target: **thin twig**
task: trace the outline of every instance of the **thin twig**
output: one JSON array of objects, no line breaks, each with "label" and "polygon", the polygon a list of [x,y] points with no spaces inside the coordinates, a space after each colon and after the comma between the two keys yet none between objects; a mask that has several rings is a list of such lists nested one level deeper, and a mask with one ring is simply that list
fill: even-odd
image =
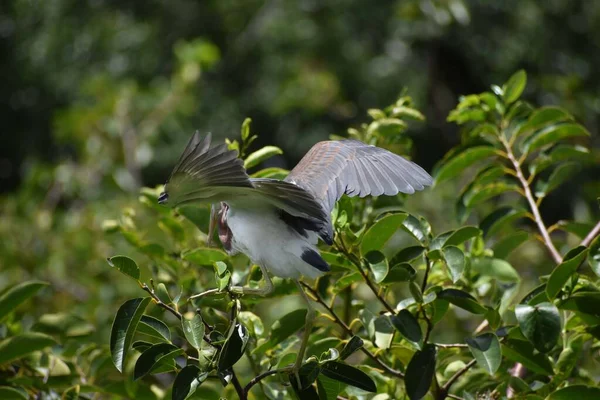
[{"label": "thin twig", "polygon": [[[301,283],[311,294],[316,300],[320,304],[326,309],[337,324],[350,336],[354,335],[352,331],[348,326],[326,302],[320,297],[319,293],[315,290],[309,285],[303,282]],[[404,377],[403,373],[392,368],[386,364],[366,348],[362,347],[361,346],[360,350],[383,369],[390,374],[400,378]]]},{"label": "thin twig", "polygon": [[238,378],[233,369],[234,368],[231,368],[232,374],[232,379],[231,381],[237,393],[240,400],[247,400],[247,396],[244,391],[244,389],[241,385]]},{"label": "thin twig", "polygon": [[520,163],[515,157],[511,147],[504,137],[501,136],[500,139],[506,150],[509,161],[510,160],[518,178],[524,190],[524,195],[528,202],[534,217],[534,220],[543,239],[545,245],[549,251],[554,261],[558,264],[562,262],[562,257],[554,245],[551,239],[548,231],[544,223],[535,199],[531,191],[529,183],[525,177],[521,168]]},{"label": "thin twig", "polygon": [[172,307],[165,303],[155,294],[153,289],[151,289],[146,283],[142,283],[144,284],[141,284],[141,288],[148,293],[149,293],[158,306],[170,312],[171,313],[180,320],[183,318],[181,313],[176,310]]},{"label": "thin twig", "polygon": [[469,346],[466,344],[459,343],[447,344],[437,343],[433,343],[436,347],[441,348],[447,349],[454,348],[466,348]]},{"label": "thin twig", "polygon": [[446,395],[447,397],[448,392],[453,384],[463,375],[474,365],[476,364],[476,360],[474,359],[468,363],[460,370],[455,373],[443,386],[441,389],[441,391],[444,396],[443,399]]},{"label": "thin twig", "polygon": [[284,371],[280,369],[276,369],[274,370],[270,370],[262,373],[255,377],[247,384],[243,390],[245,395],[246,397],[249,393],[252,387],[267,377],[276,374]]},{"label": "thin twig", "polygon": [[580,245],[585,246],[589,246],[589,245],[594,239],[594,238],[600,234],[600,221],[598,221],[598,222],[592,229],[588,234],[582,241]]}]

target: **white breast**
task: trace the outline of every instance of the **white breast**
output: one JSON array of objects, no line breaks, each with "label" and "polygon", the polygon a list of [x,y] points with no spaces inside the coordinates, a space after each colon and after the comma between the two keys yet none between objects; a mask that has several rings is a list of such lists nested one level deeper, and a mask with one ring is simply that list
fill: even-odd
[{"label": "white breast", "polygon": [[309,232],[309,237],[305,238],[292,229],[281,220],[274,208],[248,209],[230,206],[227,216],[227,223],[233,235],[232,245],[234,249],[247,255],[255,264],[265,266],[273,275],[285,278],[298,278],[303,275],[315,278],[323,273],[322,272],[303,261],[301,255],[306,247],[316,249],[317,237],[313,232]]}]

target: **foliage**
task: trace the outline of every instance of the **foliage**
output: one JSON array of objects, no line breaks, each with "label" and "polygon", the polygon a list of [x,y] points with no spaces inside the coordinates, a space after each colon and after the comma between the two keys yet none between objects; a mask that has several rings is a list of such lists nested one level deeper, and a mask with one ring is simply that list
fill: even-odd
[{"label": "foliage", "polygon": [[[42,315],[36,321],[20,315],[18,307],[49,291],[45,282],[31,281],[7,288],[0,295],[0,318],[3,340],[0,345],[0,389],[16,398],[43,397],[87,398],[98,392],[108,397],[163,398],[297,398],[301,399],[376,398],[469,398],[512,396],[535,399],[595,396],[593,355],[583,349],[597,349],[600,336],[600,290],[598,286],[599,224],[587,221],[563,221],[547,227],[539,209],[545,199],[583,167],[600,163],[598,152],[586,146],[589,133],[566,111],[556,106],[536,108],[520,99],[526,85],[526,73],[520,70],[502,86],[492,86],[491,91],[462,97],[447,119],[462,126],[462,141],[435,168],[436,187],[423,195],[434,197],[447,181],[472,176],[455,199],[457,222],[450,231],[436,219],[413,212],[409,197],[366,199],[342,198],[333,212],[335,243],[331,248],[322,247],[323,256],[332,266],[332,272],[313,282],[303,282],[304,291],[318,304],[319,314],[297,382],[289,367],[296,358],[298,338],[306,313],[303,305],[284,302],[298,292],[292,283],[274,278],[275,291],[268,299],[240,296],[228,291],[233,283],[259,287],[261,272],[242,255],[232,257],[208,244],[208,207],[186,206],[173,211],[156,204],[161,187],[141,189],[138,203],[123,207],[122,216],[102,223],[109,238],[123,238],[129,245],[107,260],[105,271],[110,281],[129,282],[134,297],[107,311],[114,316],[110,338],[94,345],[91,321],[67,313]],[[348,131],[349,136],[405,155],[412,149],[407,120],[424,118],[406,95],[387,108],[368,110],[371,121]],[[240,140],[228,142],[242,154],[248,167],[254,167],[282,151],[271,146],[250,153],[250,121],[244,122]],[[530,289],[528,261],[513,256],[534,243],[542,245],[549,257],[540,257],[548,272]],[[287,171],[269,168],[253,172],[254,176],[283,177]],[[192,296],[207,291],[215,295]]]}]

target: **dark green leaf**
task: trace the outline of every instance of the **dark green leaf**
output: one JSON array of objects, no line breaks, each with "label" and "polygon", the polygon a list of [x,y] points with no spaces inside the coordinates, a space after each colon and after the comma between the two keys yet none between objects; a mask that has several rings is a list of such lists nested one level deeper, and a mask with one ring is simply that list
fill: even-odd
[{"label": "dark green leaf", "polygon": [[519,134],[528,131],[536,130],[551,124],[556,124],[562,122],[572,121],[573,117],[565,110],[559,107],[553,106],[546,106],[534,110],[529,117],[527,123],[520,130]]},{"label": "dark green leaf", "polygon": [[319,398],[321,400],[337,400],[339,395],[344,389],[347,385],[343,383],[333,379],[327,377],[321,374],[317,379],[317,383]]},{"label": "dark green leaf", "polygon": [[478,228],[474,226],[464,226],[453,232],[450,236],[445,242],[443,246],[457,246],[479,235],[483,232]]},{"label": "dark green leaf", "polygon": [[393,325],[406,339],[412,342],[416,343],[420,343],[422,339],[422,331],[417,319],[407,310],[403,309],[396,315],[392,315],[390,318]]},{"label": "dark green leaf", "polygon": [[201,348],[203,339],[205,332],[205,326],[200,315],[195,314],[192,319],[188,319],[183,317],[181,321],[182,325],[182,329],[187,340],[193,347],[199,350]]},{"label": "dark green leaf", "polygon": [[340,353],[340,359],[344,360],[347,358],[356,351],[362,347],[364,343],[362,339],[361,338],[357,336],[353,336],[345,345],[341,352]]},{"label": "dark green leaf", "polygon": [[520,282],[520,277],[518,273],[508,262],[498,258],[483,257],[478,257],[471,261],[471,270],[482,275],[491,277],[504,282]]},{"label": "dark green leaf", "polygon": [[140,320],[141,323],[149,327],[163,338],[167,340],[167,341],[171,341],[171,334],[169,329],[167,325],[163,322],[153,317],[147,315],[143,315]]},{"label": "dark green leaf", "polygon": [[583,262],[589,250],[584,246],[580,246],[573,249],[566,254],[562,263],[557,266],[553,271],[550,276],[547,283],[546,292],[549,299],[554,299],[560,292],[571,276],[576,272],[578,268]]},{"label": "dark green leaf", "polygon": [[228,369],[234,365],[243,355],[249,338],[249,334],[245,326],[239,323],[237,323],[233,328],[226,342],[221,351],[218,362],[218,370],[223,371]]},{"label": "dark green leaf", "polygon": [[433,250],[437,250],[441,249],[446,241],[454,232],[453,230],[451,231],[445,232],[439,235],[432,240],[429,247],[430,252]]},{"label": "dark green leaf", "polygon": [[1,321],[21,304],[34,295],[42,288],[48,285],[48,283],[39,281],[27,281],[18,284],[10,288],[0,295],[0,321]]},{"label": "dark green leaf", "polygon": [[464,254],[461,249],[455,246],[447,246],[442,249],[443,256],[446,264],[450,272],[451,277],[453,282],[456,283],[461,277],[465,268],[465,258]]},{"label": "dark green leaf", "polygon": [[210,212],[210,208],[206,206],[192,205],[187,205],[178,207],[178,212],[195,225],[199,230],[203,231],[209,226]]},{"label": "dark green leaf", "polygon": [[436,183],[439,183],[457,176],[464,170],[475,163],[489,158],[496,155],[496,149],[491,146],[478,146],[474,147],[468,148],[446,161],[442,161],[441,165],[434,175]]},{"label": "dark green leaf", "polygon": [[429,390],[435,371],[437,351],[433,344],[426,344],[423,349],[415,353],[407,366],[404,379],[407,393],[411,400],[418,400],[424,397]]},{"label": "dark green leaf", "polygon": [[402,229],[404,230],[414,237],[418,242],[424,242],[427,238],[428,233],[426,228],[419,219],[409,214],[402,223]]},{"label": "dark green leaf", "polygon": [[600,293],[596,292],[579,292],[570,296],[569,299],[563,302],[559,305],[560,309],[564,310],[568,310],[580,312],[598,317],[600,317]]},{"label": "dark green leaf", "polygon": [[391,260],[390,265],[394,265],[399,263],[408,262],[413,260],[418,257],[422,255],[422,254],[425,249],[423,246],[410,246],[403,249],[394,255]]},{"label": "dark green leaf", "polygon": [[389,269],[387,259],[382,252],[375,250],[370,251],[364,256],[366,261],[367,261],[372,272],[376,283],[380,283],[386,278]]},{"label": "dark green leaf", "polygon": [[421,288],[415,281],[410,281],[409,284],[409,290],[414,299],[417,303],[422,303],[423,301],[423,296]]},{"label": "dark green leaf", "polygon": [[27,400],[28,396],[26,391],[22,389],[20,390],[12,387],[6,386],[0,386],[0,398],[4,400]]},{"label": "dark green leaf", "polygon": [[244,168],[249,169],[276,155],[283,154],[283,152],[280,148],[273,146],[266,146],[248,155],[244,161]]},{"label": "dark green leaf", "polygon": [[368,375],[359,369],[343,363],[335,361],[330,361],[323,364],[321,372],[324,375],[330,378],[364,390],[370,392],[376,392],[377,390],[375,383]]},{"label": "dark green leaf", "polygon": [[448,301],[452,304],[458,307],[475,314],[485,314],[486,312],[485,307],[478,303],[474,297],[467,293],[463,291],[456,289],[447,289],[440,291],[437,295],[437,299],[443,299]]},{"label": "dark green leaf", "polygon": [[491,375],[495,373],[501,365],[502,357],[499,340],[494,333],[485,333],[473,338],[467,338],[466,342],[472,354],[477,361],[478,365],[482,367]]},{"label": "dark green leaf", "polygon": [[526,85],[526,74],[524,70],[520,70],[513,75],[512,75],[504,86],[504,99],[507,105],[512,103],[516,101],[521,95]]},{"label": "dark green leaf", "polygon": [[289,381],[294,392],[296,400],[319,400],[319,396],[314,386],[310,385],[304,388],[299,388],[297,380],[293,374],[289,374]]},{"label": "dark green leaf", "polygon": [[47,347],[52,346],[56,344],[55,340],[51,337],[41,333],[29,332],[10,337],[0,342],[0,366],[28,355],[36,351],[40,351]]},{"label": "dark green leaf", "polygon": [[521,330],[524,335],[533,345],[537,350],[543,353],[547,353],[555,346],[560,335],[561,327],[561,321],[558,309],[552,303],[544,302],[533,306],[520,304],[515,307],[515,314]]},{"label": "dark green leaf", "polygon": [[154,344],[146,341],[136,341],[132,344],[132,348],[140,352],[143,352],[149,348]]},{"label": "dark green leaf", "polygon": [[363,256],[373,250],[381,250],[387,242],[400,227],[408,215],[403,213],[397,213],[395,214],[389,214],[378,220],[366,231],[361,243],[361,253]]},{"label": "dark green leaf", "polygon": [[140,272],[139,268],[135,262],[135,261],[128,257],[119,255],[120,256],[116,256],[106,259],[111,267],[114,267],[124,274],[136,280],[140,280]]},{"label": "dark green leaf", "polygon": [[155,367],[166,361],[171,360],[180,355],[183,354],[183,349],[177,347],[169,343],[158,343],[143,352],[136,362],[134,370],[134,380],[140,379],[151,371]]},{"label": "dark green leaf", "polygon": [[486,237],[493,235],[499,231],[503,226],[516,220],[525,217],[528,211],[515,209],[511,207],[501,207],[485,217],[479,226],[482,230],[485,238]]},{"label": "dark green leaf", "polygon": [[276,321],[275,321],[271,327],[270,339],[264,343],[252,352],[261,354],[277,345],[299,330],[304,326],[307,310],[305,309],[297,309],[287,314]]},{"label": "dark green leaf", "polygon": [[208,376],[208,372],[201,372],[197,366],[193,365],[186,365],[177,375],[173,384],[172,395],[172,400],[184,400],[195,392],[197,388]]},{"label": "dark green leaf", "polygon": [[501,345],[503,356],[514,362],[519,362],[525,367],[533,372],[544,375],[553,375],[554,373],[552,365],[547,356],[542,353],[534,353],[534,347],[526,341],[516,340],[508,340]]},{"label": "dark green leaf", "polygon": [[191,250],[183,254],[183,259],[194,263],[200,265],[208,266],[212,266],[215,262],[222,261],[226,260],[228,257],[226,253],[220,250],[212,248],[196,248],[198,249]]},{"label": "dark green leaf", "polygon": [[589,247],[588,257],[588,261],[592,269],[596,275],[600,277],[600,234],[592,241]]},{"label": "dark green leaf", "polygon": [[501,259],[508,257],[510,253],[521,245],[528,240],[529,236],[528,232],[524,231],[518,231],[504,238],[496,243],[492,248],[495,257]]},{"label": "dark green leaf", "polygon": [[505,193],[510,192],[517,192],[521,189],[515,184],[503,182],[496,182],[498,183],[493,183],[482,186],[476,186],[471,193],[464,197],[465,206],[472,207],[492,198]]},{"label": "dark green leaf", "polygon": [[130,347],[138,324],[147,306],[151,299],[149,296],[144,298],[137,298],[126,301],[118,310],[113,323],[110,338],[110,349],[113,362],[117,369],[122,373],[124,366],[127,353]]},{"label": "dark green leaf", "polygon": [[416,271],[410,264],[406,263],[401,263],[392,266],[389,271],[385,279],[383,280],[382,284],[389,284],[397,282],[405,282],[413,280],[416,275]]},{"label": "dark green leaf", "polygon": [[545,197],[549,193],[555,189],[560,185],[575,175],[581,168],[580,164],[576,162],[567,162],[559,165],[552,173],[546,181],[538,181],[535,187],[535,195],[538,197]]},{"label": "dark green leaf", "polygon": [[532,306],[544,302],[548,302],[549,300],[546,294],[546,285],[545,283],[538,286],[533,289],[524,297],[520,303],[528,304]]},{"label": "dark green leaf", "polygon": [[558,142],[560,140],[571,137],[585,136],[589,136],[589,132],[581,125],[576,123],[563,123],[559,124],[551,125],[541,129],[530,136],[521,143],[521,150],[523,154],[527,154],[536,150],[544,146]]},{"label": "dark green leaf", "polygon": [[548,395],[545,400],[571,400],[575,399],[580,400],[596,400],[600,398],[600,388],[596,387],[581,385],[574,385],[562,388]]},{"label": "dark green leaf", "polygon": [[[308,348],[305,355],[305,358],[309,358],[313,356],[320,358],[325,354],[327,354],[326,358],[327,357],[333,357],[335,353],[339,353],[336,349],[342,342],[339,338],[333,337],[328,337],[321,339],[317,340],[309,344]],[[324,359],[321,359],[322,362]],[[335,357],[339,356],[339,354]]]},{"label": "dark green leaf", "polygon": [[591,230],[595,224],[584,222],[569,221],[561,220],[556,223],[556,227],[561,230],[572,234],[577,236],[581,239],[587,236],[587,235]]},{"label": "dark green leaf", "polygon": [[[302,365],[298,373],[300,380],[300,387],[301,391],[306,389],[313,384],[316,379],[321,371],[321,368],[318,362],[314,361],[309,361]],[[290,380],[291,380],[297,383],[294,374],[290,374]]]},{"label": "dark green leaf", "polygon": [[597,160],[597,156],[588,149],[582,146],[561,144],[552,148],[548,153],[544,152],[539,155],[529,164],[529,170],[530,174],[535,175],[540,173],[554,164],[569,160],[577,161],[579,163],[593,163]]}]

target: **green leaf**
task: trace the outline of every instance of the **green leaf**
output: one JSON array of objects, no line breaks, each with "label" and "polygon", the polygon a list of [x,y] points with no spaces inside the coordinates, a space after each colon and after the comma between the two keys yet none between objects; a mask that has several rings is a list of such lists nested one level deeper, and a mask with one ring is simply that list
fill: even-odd
[{"label": "green leaf", "polygon": [[392,265],[411,261],[421,256],[425,249],[423,246],[411,246],[404,248],[394,255],[391,260],[389,264]]},{"label": "green leaf", "polygon": [[210,208],[206,206],[200,206],[196,204],[192,205],[186,205],[178,207],[178,212],[195,225],[199,230],[203,231],[209,226],[210,214]]},{"label": "green leaf", "polygon": [[428,229],[419,219],[412,215],[408,215],[402,223],[402,229],[404,230],[414,237],[417,241],[422,242],[426,241],[428,234]]},{"label": "green leaf", "polygon": [[376,283],[380,283],[386,278],[389,269],[387,260],[384,254],[377,250],[373,250],[368,252],[365,256],[366,261],[367,261],[372,272]]},{"label": "green leaf", "polygon": [[565,387],[557,390],[546,397],[545,400],[571,400],[575,399],[580,400],[596,400],[600,398],[600,388],[596,387],[581,385],[573,385],[571,386]]},{"label": "green leaf", "polygon": [[589,247],[588,257],[588,261],[592,269],[596,275],[600,277],[600,234],[592,241]]},{"label": "green leaf", "polygon": [[270,168],[265,168],[258,171],[251,175],[252,178],[263,178],[283,180],[289,174],[289,170],[281,168],[275,167],[268,167]]},{"label": "green leaf", "polygon": [[253,353],[263,354],[266,350],[274,347],[299,330],[304,326],[307,310],[305,309],[297,309],[287,314],[276,321],[272,325],[269,340],[265,342],[254,350]]},{"label": "green leaf", "polygon": [[208,372],[201,372],[197,366],[193,365],[186,365],[177,375],[173,384],[172,395],[172,400],[184,400],[193,394],[197,388],[208,376]]},{"label": "green leaf", "polygon": [[520,277],[517,271],[508,262],[498,258],[484,257],[479,257],[471,260],[471,270],[482,275],[491,277],[504,282],[520,282]]},{"label": "green leaf", "polygon": [[252,119],[250,118],[245,118],[245,119],[242,124],[241,129],[241,137],[242,141],[245,141],[249,138],[250,134],[250,125],[252,121]]},{"label": "green leaf", "polygon": [[196,314],[190,319],[184,317],[181,319],[182,327],[183,332],[186,339],[194,348],[200,350],[204,336],[205,330],[205,326],[200,315]]},{"label": "green leaf", "polygon": [[422,333],[421,328],[416,317],[406,309],[402,309],[397,315],[392,315],[390,319],[394,327],[408,340],[415,343],[420,343],[422,339]]},{"label": "green leaf", "polygon": [[231,273],[228,269],[226,264],[221,261],[216,261],[213,265],[215,272],[215,280],[219,291],[223,291],[229,284],[231,280]]},{"label": "green leaf", "polygon": [[561,321],[558,309],[552,303],[544,302],[533,306],[520,304],[515,307],[515,314],[521,330],[523,334],[533,345],[540,352],[545,353],[549,352],[556,344],[561,332]]},{"label": "green leaf", "polygon": [[519,192],[520,188],[515,184],[508,183],[499,181],[501,182],[488,184],[483,186],[476,186],[469,194],[464,197],[464,203],[466,207],[472,207],[490,199],[494,197],[498,196],[507,192]]},{"label": "green leaf", "polygon": [[164,283],[159,283],[156,287],[156,294],[159,299],[164,303],[166,304],[170,304],[173,302]]},{"label": "green leaf", "polygon": [[545,146],[551,144],[553,144],[563,139],[572,137],[589,136],[589,132],[581,125],[576,123],[562,123],[560,124],[551,125],[541,129],[530,136],[521,143],[521,150],[523,154],[527,154]]},{"label": "green leaf", "polygon": [[368,252],[375,250],[381,250],[387,242],[400,227],[408,215],[403,213],[398,213],[394,214],[389,214],[378,220],[366,231],[361,243],[361,253],[364,257]]},{"label": "green leaf", "polygon": [[527,78],[524,70],[520,70],[511,76],[503,88],[504,94],[504,99],[507,105],[512,103],[516,101],[521,95],[526,85]]},{"label": "green leaf", "polygon": [[153,317],[147,315],[143,315],[140,320],[141,323],[149,327],[153,331],[157,333],[161,337],[165,339],[170,342],[171,340],[171,334],[169,329],[167,325],[163,322]]},{"label": "green leaf", "polygon": [[493,252],[495,257],[501,259],[508,257],[509,254],[529,239],[529,234],[525,231],[520,231],[513,233],[499,241],[492,247]]},{"label": "green leaf", "polygon": [[249,169],[256,166],[266,160],[276,155],[284,154],[280,148],[273,146],[266,146],[248,155],[244,161],[244,168]]},{"label": "green leaf", "polygon": [[401,263],[392,266],[384,280],[380,283],[385,284],[389,284],[397,282],[406,282],[410,281],[414,279],[416,275],[416,271],[410,264],[406,263]]},{"label": "green leaf", "polygon": [[140,379],[149,373],[155,367],[166,361],[172,360],[176,357],[184,353],[182,349],[169,343],[158,343],[143,352],[137,360],[134,369],[134,380]]},{"label": "green leaf", "polygon": [[426,344],[422,350],[416,352],[411,359],[406,369],[404,381],[405,381],[406,392],[411,400],[417,400],[423,398],[429,390],[435,371],[437,351],[433,344]]},{"label": "green leaf", "polygon": [[198,248],[193,250],[186,252],[182,255],[183,259],[194,263],[199,265],[208,266],[212,266],[216,262],[223,261],[227,259],[228,257],[226,253],[220,250],[212,248]]},{"label": "green leaf", "polygon": [[456,283],[461,277],[465,268],[465,257],[463,251],[459,248],[455,246],[447,246],[442,249],[443,256],[452,278],[453,283]]},{"label": "green leaf", "polygon": [[555,268],[551,274],[546,287],[546,292],[549,299],[554,299],[560,292],[571,276],[576,272],[578,268],[583,262],[589,250],[584,246],[580,246],[569,251],[565,256],[562,263]]},{"label": "green leaf", "polygon": [[319,400],[337,400],[339,394],[348,386],[343,383],[333,379],[327,377],[321,374],[318,378],[317,381],[318,392],[319,396]]},{"label": "green leaf", "polygon": [[383,349],[387,349],[391,347],[393,337],[394,329],[392,325],[388,316],[384,315],[380,315],[373,320],[374,332],[374,344],[379,348]]},{"label": "green leaf", "polygon": [[496,210],[484,218],[483,220],[479,225],[483,232],[484,237],[488,237],[496,233],[507,224],[516,221],[517,219],[524,218],[527,214],[527,210],[520,210],[509,207],[501,207]]},{"label": "green leaf", "polygon": [[376,133],[382,136],[389,136],[396,135],[403,131],[407,126],[405,122],[399,119],[395,118],[383,118],[375,121],[369,124],[368,131],[370,133]]},{"label": "green leaf", "polygon": [[42,288],[50,284],[40,281],[27,281],[18,284],[10,288],[0,295],[0,321],[1,321],[21,304],[34,295]]},{"label": "green leaf", "polygon": [[144,298],[137,298],[126,301],[118,310],[113,323],[110,338],[110,349],[113,362],[117,369],[122,373],[124,366],[127,353],[130,347],[138,324],[147,306],[151,299],[149,296]]},{"label": "green leaf", "polygon": [[592,315],[600,318],[600,293],[596,292],[577,292],[569,297],[566,301],[562,302],[559,306],[561,310],[570,310]]},{"label": "green leaf", "polygon": [[365,373],[359,369],[341,362],[335,361],[328,361],[322,365],[321,373],[327,377],[347,384],[369,392],[378,392],[374,381]]},{"label": "green leaf", "polygon": [[495,373],[501,365],[502,357],[499,340],[494,333],[485,333],[473,338],[467,338],[466,342],[478,365],[482,367],[491,375]]},{"label": "green leaf", "polygon": [[575,162],[567,162],[558,166],[552,173],[549,177],[547,181],[538,181],[535,187],[535,195],[538,197],[544,197],[563,183],[573,177],[576,173],[580,171],[581,167],[579,163]]},{"label": "green leaf", "polygon": [[342,277],[335,281],[333,289],[333,293],[339,293],[354,283],[358,282],[363,281],[363,277],[361,273],[357,272],[349,273],[343,275]]},{"label": "green leaf", "polygon": [[487,310],[485,307],[478,303],[476,299],[472,296],[466,292],[456,289],[446,289],[441,291],[437,295],[437,299],[443,299],[448,301],[452,304],[458,307],[470,312],[474,314],[485,314]]},{"label": "green leaf", "polygon": [[[321,367],[317,361],[311,360],[302,365],[300,369],[298,374],[300,379],[300,388],[299,386],[300,391],[304,391],[312,385],[321,371]],[[295,378],[294,374],[290,374],[290,380],[298,383]]]},{"label": "green leaf", "polygon": [[568,112],[562,108],[554,106],[546,106],[534,110],[529,117],[527,122],[520,130],[518,134],[528,131],[539,129],[550,124],[556,124],[562,122],[572,121],[573,117]]},{"label": "green leaf", "polygon": [[340,254],[323,251],[321,254],[322,258],[330,265],[340,267],[347,270],[356,271],[356,267],[344,256]]},{"label": "green leaf", "polygon": [[435,173],[435,180],[438,184],[446,180],[456,177],[467,168],[475,163],[489,158],[496,155],[496,149],[491,146],[477,146],[468,148],[457,154],[448,160],[442,160],[442,163]]},{"label": "green leaf", "polygon": [[585,222],[569,221],[561,220],[554,225],[559,229],[565,232],[571,233],[571,234],[575,235],[581,239],[585,238],[592,228],[593,228],[594,224]]},{"label": "green leaf", "polygon": [[352,354],[358,350],[363,347],[364,343],[362,339],[361,338],[357,336],[353,336],[345,345],[340,353],[340,358],[341,360],[345,360],[347,358]]},{"label": "green leaf", "polygon": [[464,226],[453,232],[446,240],[443,245],[443,247],[448,246],[457,246],[469,240],[482,234],[482,231],[478,227],[472,226]]},{"label": "green leaf", "polygon": [[218,362],[218,371],[225,371],[234,365],[243,355],[247,345],[249,337],[248,329],[244,325],[237,323],[232,329],[226,342],[221,351]]},{"label": "green leaf", "polygon": [[128,257],[119,255],[107,259],[110,266],[118,269],[122,273],[136,280],[140,280],[140,270],[135,261]]},{"label": "green leaf", "polygon": [[0,365],[8,363],[28,355],[36,351],[40,351],[47,347],[52,346],[56,344],[55,340],[51,337],[41,333],[29,332],[7,338],[0,343]]},{"label": "green leaf", "polygon": [[28,398],[27,392],[23,389],[19,390],[15,388],[7,386],[0,386],[0,398],[4,400],[27,400]]},{"label": "green leaf", "polygon": [[516,340],[511,340],[504,342],[501,346],[503,356],[514,362],[518,362],[533,372],[544,375],[553,375],[554,373],[552,365],[546,355],[542,353],[534,353],[534,347],[526,341]]},{"label": "green leaf", "polygon": [[555,146],[547,153],[545,152],[538,155],[529,165],[529,172],[533,175],[538,174],[556,163],[569,160],[577,161],[579,163],[593,163],[597,160],[597,156],[588,149],[582,146],[577,145],[573,146],[573,145],[560,144],[560,145]]}]

